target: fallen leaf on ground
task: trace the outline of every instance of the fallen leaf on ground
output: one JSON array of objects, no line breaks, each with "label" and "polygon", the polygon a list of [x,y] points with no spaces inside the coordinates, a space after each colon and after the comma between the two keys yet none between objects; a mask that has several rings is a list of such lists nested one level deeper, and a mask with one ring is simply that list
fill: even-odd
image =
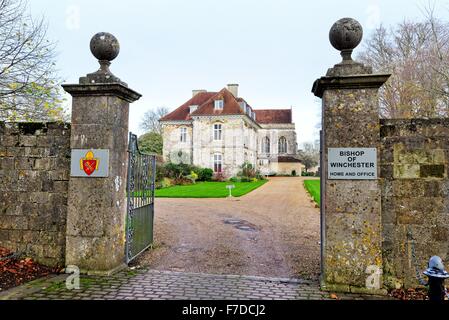
[{"label": "fallen leaf on ground", "polygon": [[0,247],[0,259],[5,259],[0,261],[0,291],[3,291],[50,274],[55,274],[60,273],[61,269],[59,268],[50,268],[37,263],[31,258],[27,258],[19,260],[11,255],[12,252],[4,248]]}]

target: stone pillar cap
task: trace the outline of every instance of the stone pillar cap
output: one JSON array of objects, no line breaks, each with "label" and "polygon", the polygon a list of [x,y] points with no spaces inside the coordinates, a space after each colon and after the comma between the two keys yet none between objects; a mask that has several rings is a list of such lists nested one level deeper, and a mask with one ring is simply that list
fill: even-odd
[{"label": "stone pillar cap", "polygon": [[315,81],[313,86],[312,91],[317,97],[322,98],[325,91],[335,89],[363,89],[374,88],[378,89],[390,78],[391,74],[358,74],[360,75],[338,76],[329,76],[323,77]]},{"label": "stone pillar cap", "polygon": [[139,100],[142,96],[141,94],[125,86],[121,83],[102,83],[98,84],[66,84],[62,85],[63,89],[74,97],[85,96],[116,96],[126,101],[131,103]]}]

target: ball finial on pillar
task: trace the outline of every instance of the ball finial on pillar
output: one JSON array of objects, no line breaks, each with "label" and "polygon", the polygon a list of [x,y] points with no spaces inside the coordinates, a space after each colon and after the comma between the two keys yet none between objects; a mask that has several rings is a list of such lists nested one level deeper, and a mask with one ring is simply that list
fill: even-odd
[{"label": "ball finial on pillar", "polygon": [[343,62],[351,62],[352,58],[351,56],[354,49],[361,43],[363,36],[363,29],[361,25],[357,20],[350,18],[344,18],[337,21],[332,27],[329,34],[329,38],[331,43],[334,48],[340,51],[343,58]]},{"label": "ball finial on pillar", "polygon": [[91,40],[90,45],[90,49],[92,53],[98,60],[110,61],[114,60],[119,54],[120,50],[120,45],[116,37],[109,33],[105,32],[101,32],[94,35]]},{"label": "ball finial on pillar", "polygon": [[93,36],[90,42],[90,50],[93,55],[99,60],[100,68],[97,72],[89,74],[87,76],[80,79],[80,83],[110,83],[114,82],[121,83],[126,86],[126,83],[121,82],[121,80],[113,75],[109,68],[111,64],[111,61],[115,59],[119,55],[120,51],[120,46],[119,42],[115,36],[109,33],[105,32],[99,32]]}]

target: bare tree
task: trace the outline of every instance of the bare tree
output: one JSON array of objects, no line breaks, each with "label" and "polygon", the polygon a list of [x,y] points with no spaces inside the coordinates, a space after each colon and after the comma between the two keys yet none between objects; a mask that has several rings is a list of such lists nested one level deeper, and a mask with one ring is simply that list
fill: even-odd
[{"label": "bare tree", "polygon": [[374,67],[375,71],[392,73],[392,76],[382,89],[380,97],[381,101],[381,116],[388,118],[403,118],[422,117],[427,118],[449,116],[449,24],[435,18],[432,7],[425,11],[423,21],[404,21],[395,27],[388,30],[384,26],[380,26],[371,36],[365,44],[364,51],[359,55],[359,60]]},{"label": "bare tree", "polygon": [[27,13],[28,7],[26,0],[0,0],[0,120],[12,121],[23,120],[52,120],[59,119],[64,115],[61,106],[60,89],[55,69],[55,45],[48,40],[46,36],[47,27],[43,19],[35,20]]},{"label": "bare tree", "polygon": [[432,88],[435,93],[444,97],[445,99],[446,107],[449,99],[449,27],[449,23],[444,24],[435,17],[435,7],[428,7],[424,10],[427,21],[430,26],[433,41],[433,45],[431,49],[433,53],[431,64],[432,70],[439,80],[440,80],[441,86],[435,86]]},{"label": "bare tree", "polygon": [[299,150],[299,156],[301,160],[305,167],[306,171],[307,172],[319,164],[320,152],[319,146],[316,142],[315,144],[311,143],[304,143],[303,146],[303,150]]},{"label": "bare tree", "polygon": [[168,114],[169,112],[168,108],[164,107],[159,107],[155,110],[150,110],[148,111],[144,114],[142,122],[141,121],[140,127],[147,132],[154,132],[158,134],[162,134],[162,127],[159,121],[162,117]]}]

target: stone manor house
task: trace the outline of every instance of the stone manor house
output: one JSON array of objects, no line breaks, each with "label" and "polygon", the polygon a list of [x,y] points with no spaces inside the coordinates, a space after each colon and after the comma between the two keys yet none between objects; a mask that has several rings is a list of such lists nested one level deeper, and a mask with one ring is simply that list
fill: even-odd
[{"label": "stone manor house", "polygon": [[299,175],[303,167],[297,156],[297,138],[291,109],[268,109],[261,110],[253,109],[238,93],[239,84],[231,84],[217,92],[208,92],[204,90],[194,90],[192,98],[169,114],[159,120],[162,125],[164,146],[163,151],[164,160],[176,163],[182,162],[213,169],[215,173],[221,173],[226,177],[234,176],[240,171],[240,167],[246,162],[250,163],[263,174],[270,175],[291,175],[294,170]]}]

